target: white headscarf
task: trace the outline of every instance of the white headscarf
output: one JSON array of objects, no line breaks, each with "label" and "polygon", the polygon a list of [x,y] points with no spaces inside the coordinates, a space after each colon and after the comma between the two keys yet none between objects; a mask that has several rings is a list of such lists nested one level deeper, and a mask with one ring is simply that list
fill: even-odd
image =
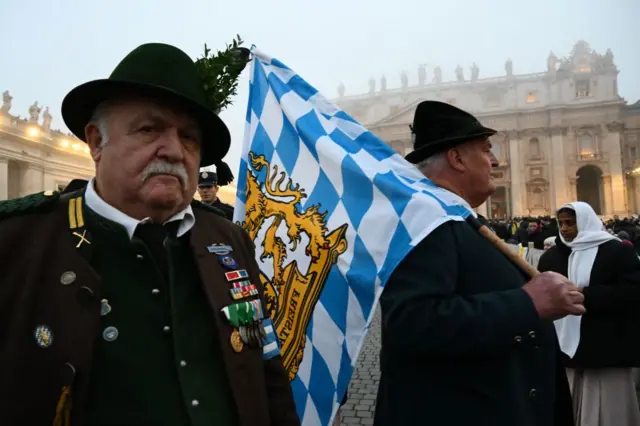
[{"label": "white headscarf", "polygon": [[[560,235],[562,242],[572,250],[568,260],[568,279],[578,287],[582,288],[588,286],[594,261],[596,257],[599,246],[607,241],[619,239],[606,231],[602,222],[589,204],[582,202],[574,202],[563,205],[559,210],[568,208],[575,212],[578,233],[574,241],[568,242]],[[561,350],[571,358],[575,355],[580,339],[581,316],[570,315],[554,322],[558,337]]]}]

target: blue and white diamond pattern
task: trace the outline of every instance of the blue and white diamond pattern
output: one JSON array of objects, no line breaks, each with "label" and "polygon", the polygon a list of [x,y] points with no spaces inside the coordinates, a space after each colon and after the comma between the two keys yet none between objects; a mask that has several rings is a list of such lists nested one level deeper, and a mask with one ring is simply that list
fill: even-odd
[{"label": "blue and white diamond pattern", "polygon": [[[320,203],[326,215],[328,229],[334,229],[346,223],[347,251],[339,257],[329,276],[308,328],[303,361],[296,377],[291,383],[297,407],[303,426],[320,426],[329,425],[347,388],[359,352],[379,296],[392,271],[413,247],[439,225],[450,220],[462,221],[471,213],[470,208],[461,198],[434,185],[386,144],[329,101],[294,72],[279,61],[264,54],[254,47],[245,138],[239,176],[247,176],[247,152],[253,151],[283,171],[306,191],[308,197],[301,202],[301,209]],[[234,221],[243,221],[245,215],[246,179],[239,179]],[[264,273],[272,277],[272,266],[260,260],[262,241],[256,241],[256,260]],[[295,258],[302,271],[308,264],[308,259],[293,252],[287,252],[288,259]],[[264,239],[264,233],[259,233],[257,239]],[[278,234],[285,240],[284,230]]]}]

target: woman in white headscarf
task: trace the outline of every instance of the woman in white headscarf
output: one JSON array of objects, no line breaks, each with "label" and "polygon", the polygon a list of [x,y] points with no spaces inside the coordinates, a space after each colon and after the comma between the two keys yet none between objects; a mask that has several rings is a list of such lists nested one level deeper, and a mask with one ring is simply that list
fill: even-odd
[{"label": "woman in white headscarf", "polygon": [[586,313],[582,316],[569,316],[555,322],[556,329],[572,393],[576,426],[640,426],[640,415],[632,374],[632,367],[640,366],[640,275],[640,260],[633,249],[606,231],[601,221],[589,205],[582,202],[574,202],[562,206],[557,213],[560,234],[556,241],[556,246],[545,252],[540,259],[538,266],[539,271],[553,271],[567,276],[584,294]]}]

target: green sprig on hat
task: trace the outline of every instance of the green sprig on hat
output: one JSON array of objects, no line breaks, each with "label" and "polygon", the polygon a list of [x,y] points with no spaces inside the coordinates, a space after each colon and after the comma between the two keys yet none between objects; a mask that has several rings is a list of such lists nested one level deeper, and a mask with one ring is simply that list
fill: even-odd
[{"label": "green sprig on hat", "polygon": [[206,96],[206,101],[209,107],[217,114],[228,106],[232,104],[232,97],[237,94],[238,80],[241,73],[250,59],[250,51],[242,46],[243,42],[242,38],[238,34],[231,44],[227,44],[226,49],[213,54],[212,50],[205,44],[203,57],[196,60],[195,64],[202,81]]}]

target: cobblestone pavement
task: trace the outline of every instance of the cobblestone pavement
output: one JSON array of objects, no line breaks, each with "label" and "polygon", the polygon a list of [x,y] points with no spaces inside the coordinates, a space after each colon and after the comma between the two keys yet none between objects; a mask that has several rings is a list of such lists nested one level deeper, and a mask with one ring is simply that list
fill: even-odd
[{"label": "cobblestone pavement", "polygon": [[380,309],[378,308],[372,321],[367,337],[360,353],[348,391],[348,398],[347,403],[341,408],[341,425],[372,425],[375,408],[375,404],[380,376],[379,363],[380,341]]}]

